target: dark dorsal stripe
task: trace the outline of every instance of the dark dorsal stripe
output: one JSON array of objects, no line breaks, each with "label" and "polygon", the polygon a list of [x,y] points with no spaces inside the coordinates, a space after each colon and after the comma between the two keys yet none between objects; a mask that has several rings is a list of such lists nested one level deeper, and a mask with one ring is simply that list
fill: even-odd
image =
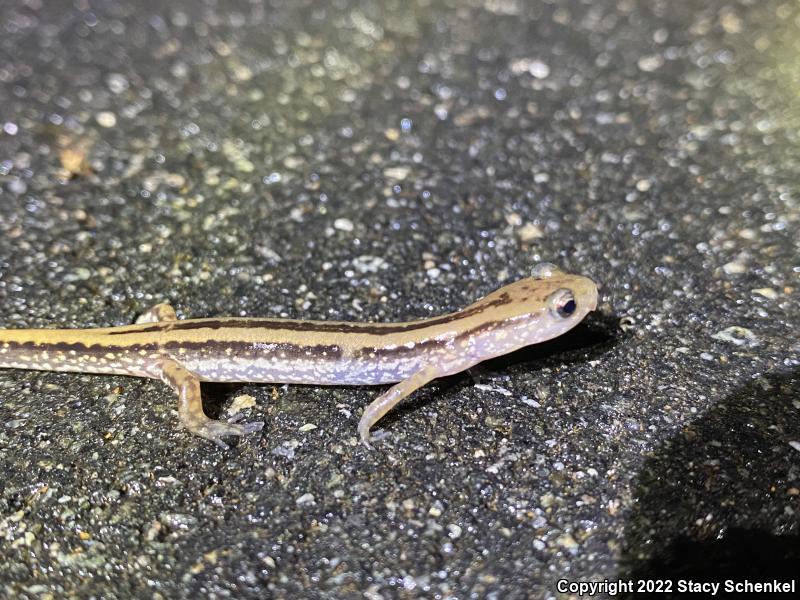
[{"label": "dark dorsal stripe", "polygon": [[411,323],[384,324],[351,322],[304,321],[284,319],[245,319],[232,318],[221,320],[211,319],[164,322],[135,329],[109,331],[108,335],[122,335],[158,332],[163,330],[174,331],[187,331],[203,329],[217,330],[231,328],[289,330],[290,331],[306,332],[345,333],[349,332],[378,335],[388,333],[396,333],[421,329],[431,326],[444,324],[476,315],[490,308],[509,304],[512,300],[508,292],[504,292],[489,302],[482,302],[464,310]]},{"label": "dark dorsal stripe", "polygon": [[481,324],[469,330],[459,333],[453,340],[441,340],[431,339],[417,343],[410,347],[409,346],[401,345],[389,348],[383,347],[365,347],[357,350],[354,355],[355,358],[396,359],[401,359],[407,355],[412,355],[416,353],[425,353],[454,343],[458,343],[480,334],[501,327],[504,321],[490,321]]}]

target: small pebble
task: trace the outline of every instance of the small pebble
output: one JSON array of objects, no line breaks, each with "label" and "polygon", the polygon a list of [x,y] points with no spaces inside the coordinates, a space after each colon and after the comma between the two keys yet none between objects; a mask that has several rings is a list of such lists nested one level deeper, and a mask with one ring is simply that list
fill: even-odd
[{"label": "small pebble", "polygon": [[550,74],[550,69],[548,65],[539,59],[521,58],[511,62],[510,67],[513,73],[518,74],[527,73],[537,79],[542,79],[547,78]]},{"label": "small pebble", "polygon": [[341,231],[350,232],[354,231],[354,225],[352,221],[346,218],[339,218],[334,221],[334,228],[335,228]]},{"label": "small pebble", "polygon": [[294,170],[299,168],[304,165],[305,161],[302,157],[290,156],[284,159],[283,164],[286,168],[290,170]]},{"label": "small pebble", "polygon": [[256,405],[256,401],[254,397],[250,395],[245,394],[235,397],[231,405],[226,412],[231,415],[237,414],[239,412],[244,409],[253,407]]},{"label": "small pebble", "polygon": [[658,55],[652,55],[646,56],[640,58],[637,64],[640,70],[647,72],[652,72],[660,68],[664,64],[664,60],[662,56]]},{"label": "small pebble", "polygon": [[105,128],[111,128],[115,126],[117,122],[116,116],[113,112],[107,111],[103,111],[96,114],[96,119],[99,125]]},{"label": "small pebble", "polygon": [[8,186],[9,191],[16,194],[24,194],[27,190],[27,185],[23,179],[18,177],[14,177],[9,181]]},{"label": "small pebble", "polygon": [[125,91],[129,88],[129,83],[127,79],[122,75],[117,73],[110,73],[106,79],[106,82],[111,92],[115,94],[119,94]]},{"label": "small pebble", "polygon": [[310,493],[306,493],[301,496],[295,501],[298,506],[306,506],[315,504],[315,499],[314,495]]},{"label": "small pebble", "polygon": [[392,167],[384,169],[383,174],[387,179],[399,180],[403,180],[408,176],[411,171],[411,168],[406,166],[399,166],[397,167]]},{"label": "small pebble", "polygon": [[526,242],[544,237],[544,233],[543,229],[539,226],[533,223],[528,223],[518,230],[518,235],[521,241]]},{"label": "small pebble", "polygon": [[449,532],[448,536],[452,539],[457,539],[461,536],[462,532],[462,527],[452,523],[447,525],[447,528]]},{"label": "small pebble", "polygon": [[747,270],[747,265],[741,257],[733,261],[727,263],[722,267],[724,272],[729,275],[736,274],[744,274]]},{"label": "small pebble", "polygon": [[550,69],[548,65],[540,60],[533,60],[528,66],[528,72],[534,77],[538,79],[543,79],[548,77],[550,73]]},{"label": "small pebble", "polygon": [[719,340],[732,343],[738,346],[755,346],[759,344],[759,338],[750,330],[740,326],[731,326],[712,335],[713,338]]},{"label": "small pebble", "polygon": [[556,539],[556,543],[560,546],[568,550],[573,550],[577,549],[578,545],[576,541],[572,535],[567,532]]},{"label": "small pebble", "polygon": [[767,287],[754,289],[751,291],[756,294],[760,295],[770,300],[774,300],[778,298],[778,293],[772,288]]},{"label": "small pebble", "polygon": [[382,257],[367,255],[362,255],[352,260],[353,267],[361,274],[374,273],[387,269],[389,265]]},{"label": "small pebble", "polygon": [[500,394],[504,396],[512,396],[512,392],[505,388],[498,386],[494,386],[483,384],[475,384],[474,387],[481,390],[490,392],[494,392]]},{"label": "small pebble", "polygon": [[233,77],[235,81],[244,82],[248,81],[253,78],[253,73],[251,69],[245,65],[237,64],[232,66],[231,71]]}]

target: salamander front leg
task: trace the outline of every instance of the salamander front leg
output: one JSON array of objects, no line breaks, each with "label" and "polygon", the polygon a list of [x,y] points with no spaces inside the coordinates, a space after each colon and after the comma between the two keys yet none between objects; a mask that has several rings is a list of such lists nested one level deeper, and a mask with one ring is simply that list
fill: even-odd
[{"label": "salamander front leg", "polygon": [[203,411],[200,382],[197,376],[175,361],[165,359],[161,364],[161,379],[171,387],[178,395],[179,400],[178,404],[179,418],[184,427],[194,434],[214,442],[223,449],[228,449],[228,445],[221,440],[222,436],[241,436],[261,430],[264,422],[234,423],[224,422],[208,418]]},{"label": "salamander front leg", "polygon": [[359,422],[358,431],[362,442],[368,446],[370,428],[393,408],[403,399],[435,378],[448,374],[440,369],[433,366],[426,366],[415,373],[407,379],[395,385],[372,402],[365,410]]},{"label": "salamander front leg", "polygon": [[135,322],[137,324],[143,324],[170,321],[177,321],[177,316],[172,306],[166,303],[161,303],[156,305],[155,305],[140,315]]}]

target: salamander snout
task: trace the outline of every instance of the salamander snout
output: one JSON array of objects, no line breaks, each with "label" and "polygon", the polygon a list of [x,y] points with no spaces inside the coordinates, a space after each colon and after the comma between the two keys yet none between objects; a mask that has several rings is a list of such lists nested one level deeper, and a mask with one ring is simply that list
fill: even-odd
[{"label": "salamander snout", "polygon": [[580,321],[587,313],[596,309],[597,301],[597,290],[593,282],[582,277],[573,277],[570,282],[565,282],[564,287],[560,287],[551,292],[545,301],[547,310],[555,321]]},{"label": "salamander snout", "polygon": [[596,310],[598,298],[598,292],[596,284],[591,279],[581,276],[570,276],[569,288],[575,305],[568,305],[566,309],[573,308],[570,314],[576,316],[576,318],[581,319],[590,312]]},{"label": "salamander snout", "polygon": [[548,298],[551,310],[557,315],[563,318],[575,318],[580,321],[588,312],[596,310],[597,306],[598,293],[596,283],[587,277],[567,274],[560,270],[557,266],[550,263],[540,263],[532,269],[531,276],[533,280],[547,281],[559,286]]}]

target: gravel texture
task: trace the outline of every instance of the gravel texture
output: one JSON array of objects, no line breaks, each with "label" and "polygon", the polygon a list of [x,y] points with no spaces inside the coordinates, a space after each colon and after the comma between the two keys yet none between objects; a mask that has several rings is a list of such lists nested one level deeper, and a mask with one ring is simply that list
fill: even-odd
[{"label": "gravel texture", "polygon": [[182,317],[238,315],[385,321],[432,315],[459,308],[546,260],[594,278],[601,286],[601,307],[585,324],[560,340],[487,363],[477,371],[430,384],[384,421],[373,451],[357,443],[354,427],[378,389],[268,385],[206,385],[207,412],[225,418],[238,411],[267,425],[226,453],[178,428],[173,394],[159,382],[118,377],[0,371],[0,596],[22,598],[226,598],[555,598],[559,579],[786,577],[800,557],[800,235],[800,12],[794,2],[431,0],[372,2],[76,1],[68,4],[29,0],[0,3],[0,327],[83,327],[127,324],[155,302],[170,301]]}]

